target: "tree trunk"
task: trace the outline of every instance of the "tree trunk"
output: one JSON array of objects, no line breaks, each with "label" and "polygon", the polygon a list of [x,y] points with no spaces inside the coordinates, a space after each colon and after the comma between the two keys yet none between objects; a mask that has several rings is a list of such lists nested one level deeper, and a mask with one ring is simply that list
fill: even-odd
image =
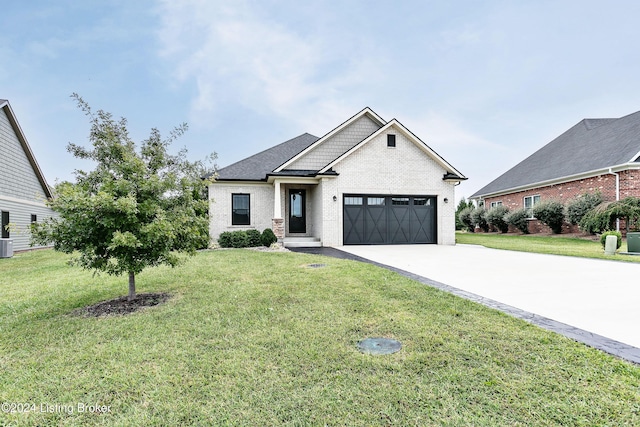
[{"label": "tree trunk", "polygon": [[129,272],[129,286],[128,301],[130,301],[134,300],[136,295],[135,286],[135,273],[131,272]]}]

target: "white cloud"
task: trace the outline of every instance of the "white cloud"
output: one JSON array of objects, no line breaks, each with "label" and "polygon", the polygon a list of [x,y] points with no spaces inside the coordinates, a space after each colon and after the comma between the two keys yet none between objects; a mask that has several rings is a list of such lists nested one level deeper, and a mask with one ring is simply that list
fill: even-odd
[{"label": "white cloud", "polygon": [[234,2],[233,6],[195,0],[188,2],[162,1],[162,27],[160,34],[163,57],[175,65],[175,76],[182,82],[194,81],[198,92],[192,104],[192,120],[198,123],[210,122],[221,109],[230,104],[240,104],[244,108],[287,119],[309,130],[326,130],[365,106],[357,98],[358,88],[364,78],[371,80],[376,76],[369,66],[372,46],[353,37],[340,39],[340,34],[321,34],[308,31],[301,34],[292,27],[281,24],[278,19],[245,2]]}]

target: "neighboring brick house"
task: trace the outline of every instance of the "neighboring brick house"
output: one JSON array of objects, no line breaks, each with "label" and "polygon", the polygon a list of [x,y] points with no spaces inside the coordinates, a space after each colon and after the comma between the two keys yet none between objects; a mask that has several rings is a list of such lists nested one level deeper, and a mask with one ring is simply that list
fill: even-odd
[{"label": "neighboring brick house", "polygon": [[[555,139],[469,197],[488,208],[501,204],[512,210],[524,207],[528,209],[545,200],[557,200],[564,203],[584,193],[600,192],[605,201],[614,201],[630,196],[640,197],[640,111],[618,119],[584,119]],[[529,225],[529,232],[549,231],[547,227],[532,219]],[[566,231],[577,231],[577,227],[565,226]]]},{"label": "neighboring brick house", "polygon": [[52,197],[52,193],[32,152],[13,111],[8,101],[0,98],[0,210],[1,220],[0,239],[11,239],[13,251],[30,249],[30,238],[29,227],[32,222],[38,222],[55,215],[53,211],[46,205],[46,201]]},{"label": "neighboring brick house", "polygon": [[455,244],[455,185],[467,178],[396,120],[385,121],[369,108],[366,108],[321,138],[306,133],[219,170],[216,181],[209,186],[210,204],[210,235],[215,240],[223,231],[272,228],[279,239],[286,246],[339,246],[345,244],[401,244],[422,243]]}]

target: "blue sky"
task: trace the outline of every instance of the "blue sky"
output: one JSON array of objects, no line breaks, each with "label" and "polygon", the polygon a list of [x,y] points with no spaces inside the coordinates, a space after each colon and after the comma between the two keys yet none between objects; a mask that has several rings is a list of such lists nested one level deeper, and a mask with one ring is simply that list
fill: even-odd
[{"label": "blue sky", "polygon": [[73,169],[88,167],[66,152],[67,143],[88,143],[89,122],[69,96],[76,91],[92,106],[128,118],[131,136],[140,142],[155,126],[166,136],[174,126],[187,121],[190,130],[175,143],[176,150],[185,146],[194,160],[215,151],[221,167],[305,132],[321,136],[368,105],[386,120],[397,119],[470,179],[457,188],[457,198],[468,196],[583,118],[620,117],[640,110],[639,1],[401,1],[247,1],[165,0],[31,1],[4,3],[0,20],[3,36],[0,40],[0,98],[8,99],[49,183],[73,179]]}]

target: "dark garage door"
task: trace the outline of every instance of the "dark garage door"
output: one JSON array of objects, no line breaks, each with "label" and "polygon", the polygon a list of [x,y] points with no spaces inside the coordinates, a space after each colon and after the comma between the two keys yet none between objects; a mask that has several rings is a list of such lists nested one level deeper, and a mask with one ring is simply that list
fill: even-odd
[{"label": "dark garage door", "polygon": [[423,243],[437,243],[436,226],[436,198],[432,196],[387,196],[365,195],[345,195],[343,199],[343,241],[344,245],[355,244],[400,244]]}]

